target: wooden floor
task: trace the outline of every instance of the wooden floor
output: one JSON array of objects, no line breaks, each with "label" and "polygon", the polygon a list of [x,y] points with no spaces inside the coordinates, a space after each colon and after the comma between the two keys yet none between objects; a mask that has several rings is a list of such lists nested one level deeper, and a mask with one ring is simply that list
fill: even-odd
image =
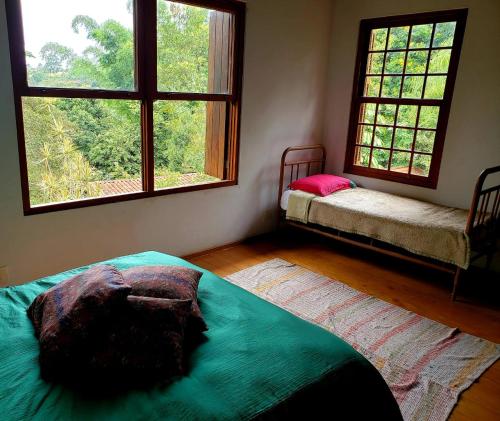
[{"label": "wooden floor", "polygon": [[[468,275],[458,302],[451,302],[450,295],[452,281],[450,275],[422,268],[390,258],[306,234],[291,236],[277,235],[251,240],[242,244],[188,257],[191,262],[214,272],[222,277],[248,267],[273,258],[281,258],[327,276],[341,281],[356,289],[372,295],[452,327],[457,327],[463,331],[495,342],[500,344],[500,317],[498,279],[481,271],[476,271]],[[455,421],[462,420],[500,420],[500,362],[497,362],[468,390],[463,393],[450,419]]]}]

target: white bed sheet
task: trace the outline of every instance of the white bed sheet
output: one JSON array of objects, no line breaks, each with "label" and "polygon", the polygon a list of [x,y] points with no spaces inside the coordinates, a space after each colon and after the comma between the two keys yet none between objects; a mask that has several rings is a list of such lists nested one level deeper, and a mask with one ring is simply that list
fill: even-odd
[{"label": "white bed sheet", "polygon": [[282,194],[280,202],[281,209],[285,211],[288,209],[288,203],[290,195],[292,192],[292,190],[285,190]]}]

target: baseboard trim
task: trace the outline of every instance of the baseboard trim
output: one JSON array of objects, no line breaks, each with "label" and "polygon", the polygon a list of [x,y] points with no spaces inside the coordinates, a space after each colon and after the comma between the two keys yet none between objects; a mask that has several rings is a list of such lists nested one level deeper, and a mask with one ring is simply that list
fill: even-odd
[{"label": "baseboard trim", "polygon": [[187,255],[180,257],[185,260],[189,260],[210,254],[216,252],[232,248],[237,246],[255,241],[262,240],[269,237],[273,233],[265,233],[245,238],[241,240],[235,242],[229,243],[216,247],[197,252]]}]

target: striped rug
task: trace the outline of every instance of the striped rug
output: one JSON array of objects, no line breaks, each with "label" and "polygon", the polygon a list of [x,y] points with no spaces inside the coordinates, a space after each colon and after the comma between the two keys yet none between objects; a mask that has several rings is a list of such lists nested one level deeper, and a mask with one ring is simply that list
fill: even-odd
[{"label": "striped rug", "polygon": [[344,284],[280,259],[274,259],[230,275],[227,280],[305,319],[321,326],[342,338],[367,358],[382,374],[399,404],[405,420],[446,420],[457,402],[460,393],[469,387],[490,366],[500,357],[500,345],[461,332],[353,289]]}]

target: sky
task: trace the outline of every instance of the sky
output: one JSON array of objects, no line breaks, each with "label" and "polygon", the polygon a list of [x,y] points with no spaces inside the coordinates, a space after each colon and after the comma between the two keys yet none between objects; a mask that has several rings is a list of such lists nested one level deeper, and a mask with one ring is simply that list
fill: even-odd
[{"label": "sky", "polygon": [[84,34],[75,34],[70,26],[74,17],[78,15],[88,15],[100,23],[109,19],[114,19],[129,28],[133,28],[133,18],[127,9],[127,0],[22,0],[23,21],[26,50],[37,56],[42,46],[48,42],[57,42],[71,48],[79,54],[90,45]]}]

